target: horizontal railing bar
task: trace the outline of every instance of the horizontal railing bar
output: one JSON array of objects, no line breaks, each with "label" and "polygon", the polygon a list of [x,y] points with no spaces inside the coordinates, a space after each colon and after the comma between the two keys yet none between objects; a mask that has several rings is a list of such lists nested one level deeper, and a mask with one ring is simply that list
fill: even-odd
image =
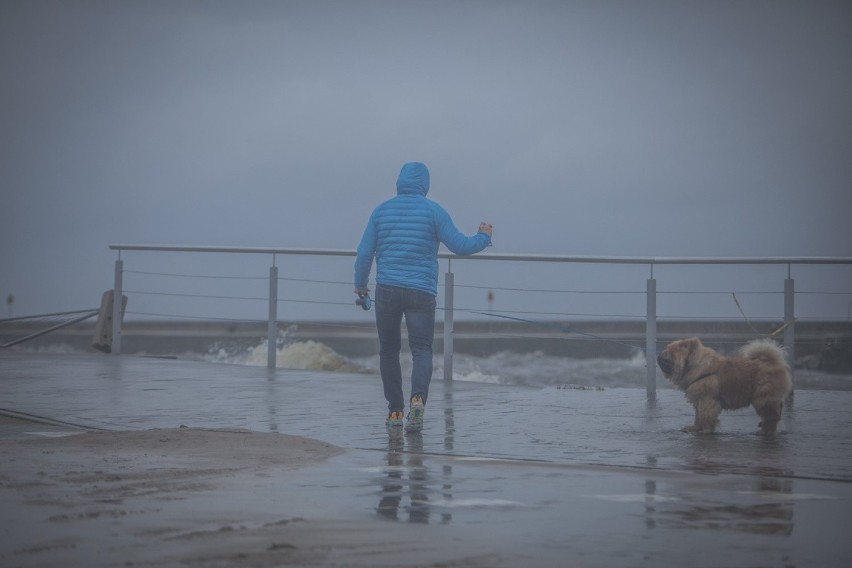
[{"label": "horizontal railing bar", "polygon": [[459,256],[448,253],[440,253],[439,258],[449,258],[455,260],[487,260],[545,262],[556,262],[602,264],[676,265],[715,264],[741,264],[746,265],[769,264],[779,265],[796,264],[847,264],[852,265],[852,257],[627,257],[591,256],[525,255],[512,255],[480,254],[469,256]]},{"label": "horizontal railing bar", "polygon": [[290,255],[340,256],[356,256],[356,251],[339,249],[312,249],[292,248],[252,247],[210,246],[159,245],[117,244],[108,246],[111,250],[126,251],[188,252],[215,253],[273,254]]},{"label": "horizontal railing bar", "polygon": [[[817,264],[852,265],[852,257],[809,257],[805,256],[789,257],[627,257],[605,256],[520,254],[480,254],[469,256],[460,256],[447,252],[438,253],[439,258],[457,260],[547,262],[623,264],[660,265],[691,264]],[[192,252],[211,253],[231,253],[355,257],[356,250],[255,247],[160,245],[114,244],[109,246],[110,250],[125,251]]]}]

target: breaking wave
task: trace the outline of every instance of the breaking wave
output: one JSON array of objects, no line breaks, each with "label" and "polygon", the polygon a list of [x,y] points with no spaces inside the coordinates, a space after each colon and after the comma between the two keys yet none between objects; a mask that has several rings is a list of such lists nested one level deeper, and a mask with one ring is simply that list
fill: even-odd
[{"label": "breaking wave", "polygon": [[[277,347],[276,352],[276,367],[292,369],[345,372],[365,372],[356,363],[341,355],[322,343],[309,340],[290,343]],[[215,345],[201,359],[209,362],[259,366],[266,366],[268,359],[268,344],[264,341],[257,345],[237,352],[222,346]]]}]

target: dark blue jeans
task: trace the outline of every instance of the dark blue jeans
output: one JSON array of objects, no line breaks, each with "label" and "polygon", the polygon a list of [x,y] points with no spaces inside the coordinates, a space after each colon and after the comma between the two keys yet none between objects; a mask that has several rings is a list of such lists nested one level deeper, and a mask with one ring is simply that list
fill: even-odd
[{"label": "dark blue jeans", "polygon": [[411,396],[420,395],[426,401],[433,368],[433,356],[432,349],[435,321],[436,298],[428,293],[412,289],[381,285],[377,285],[375,301],[377,329],[380,343],[380,371],[389,412],[405,410],[405,402],[402,386],[402,377],[400,361],[401,341],[401,321],[405,318],[413,364],[411,378]]}]

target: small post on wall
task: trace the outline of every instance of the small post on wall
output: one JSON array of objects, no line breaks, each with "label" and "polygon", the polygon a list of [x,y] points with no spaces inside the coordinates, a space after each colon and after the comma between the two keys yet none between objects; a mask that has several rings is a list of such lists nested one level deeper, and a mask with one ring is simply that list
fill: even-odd
[{"label": "small post on wall", "polygon": [[121,354],[121,340],[123,312],[123,262],[120,257],[115,262],[114,283],[112,310],[112,332],[111,353],[117,355]]}]

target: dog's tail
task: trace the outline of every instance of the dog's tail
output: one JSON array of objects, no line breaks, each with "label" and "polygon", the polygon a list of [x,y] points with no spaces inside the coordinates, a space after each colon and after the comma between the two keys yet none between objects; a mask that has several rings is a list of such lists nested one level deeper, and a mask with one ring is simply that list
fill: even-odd
[{"label": "dog's tail", "polygon": [[785,352],[780,346],[773,341],[768,339],[751,341],[740,349],[740,354],[746,358],[760,361],[769,368],[774,368],[775,371],[769,371],[769,376],[781,381],[784,386],[784,392],[783,396],[787,396],[792,390],[792,376],[787,360]]},{"label": "dog's tail", "polygon": [[740,349],[740,353],[744,358],[759,360],[769,364],[779,365],[785,367],[789,373],[789,368],[783,348],[770,339],[758,339],[750,342]]}]

